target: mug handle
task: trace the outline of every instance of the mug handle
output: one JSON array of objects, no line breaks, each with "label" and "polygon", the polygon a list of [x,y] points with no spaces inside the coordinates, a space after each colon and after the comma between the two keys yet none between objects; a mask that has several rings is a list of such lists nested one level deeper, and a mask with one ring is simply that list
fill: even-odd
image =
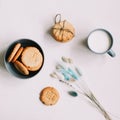
[{"label": "mug handle", "polygon": [[115,57],[117,55],[115,53],[112,49],[107,52],[111,57]]}]

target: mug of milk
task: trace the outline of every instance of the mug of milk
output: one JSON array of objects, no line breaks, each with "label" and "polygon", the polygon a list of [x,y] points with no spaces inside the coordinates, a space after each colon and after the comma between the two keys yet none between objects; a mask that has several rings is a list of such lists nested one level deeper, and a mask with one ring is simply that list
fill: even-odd
[{"label": "mug of milk", "polygon": [[107,30],[103,29],[96,29],[92,31],[88,36],[87,40],[88,48],[93,52],[97,54],[101,54],[108,53],[111,57],[115,57],[115,52],[111,49],[113,44],[113,37],[112,36]]}]

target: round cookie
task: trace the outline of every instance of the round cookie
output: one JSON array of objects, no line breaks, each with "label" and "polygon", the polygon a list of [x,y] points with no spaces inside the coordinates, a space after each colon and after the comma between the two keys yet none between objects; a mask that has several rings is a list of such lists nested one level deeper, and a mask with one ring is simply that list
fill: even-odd
[{"label": "round cookie", "polygon": [[42,65],[43,61],[43,57],[39,50],[35,47],[26,47],[23,51],[21,56],[21,60],[22,62],[26,67],[29,71],[37,71],[39,68],[40,70],[40,68]]},{"label": "round cookie", "polygon": [[52,35],[54,38],[56,40],[60,42],[67,42],[73,38],[75,34],[75,30],[71,23],[67,22],[69,21],[64,20],[64,21],[59,22],[54,25],[52,29]]},{"label": "round cookie", "polygon": [[43,89],[40,94],[40,100],[46,105],[52,105],[56,104],[59,99],[59,94],[57,90],[53,87],[47,87]]},{"label": "round cookie", "polygon": [[23,50],[23,47],[20,47],[13,59],[12,62],[14,62],[18,59],[21,54]]},{"label": "round cookie", "polygon": [[15,68],[21,73],[25,75],[29,75],[29,71],[27,69],[22,63],[17,60],[14,62],[14,64]]},{"label": "round cookie", "polygon": [[21,45],[20,43],[17,43],[13,49],[7,60],[9,61],[7,62],[11,62],[13,58],[17,52]]}]

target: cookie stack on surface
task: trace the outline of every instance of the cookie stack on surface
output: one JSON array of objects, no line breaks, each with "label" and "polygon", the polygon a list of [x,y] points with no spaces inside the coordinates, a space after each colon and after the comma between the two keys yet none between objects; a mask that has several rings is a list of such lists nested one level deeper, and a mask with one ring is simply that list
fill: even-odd
[{"label": "cookie stack on surface", "polygon": [[68,42],[69,41],[74,37],[75,31],[74,26],[73,28],[72,24],[65,20],[66,21],[62,21],[60,22],[55,24],[52,29],[52,35],[54,38],[56,40],[60,42]]},{"label": "cookie stack on surface", "polygon": [[16,43],[16,44],[13,49],[9,56],[8,57],[7,61],[10,63],[14,64],[15,68],[22,74],[25,75],[29,75],[29,72],[32,71],[32,72],[36,71],[40,69],[43,63],[43,57],[41,53],[38,48],[37,48],[33,46],[28,46],[24,48],[22,47],[21,43]]},{"label": "cookie stack on surface", "polygon": [[[73,40],[73,38],[75,35],[75,29],[71,23],[65,20],[61,21],[61,14],[57,14],[55,18],[55,23],[53,27],[52,26],[52,31],[51,32],[53,33],[51,33],[54,39],[59,42],[64,42],[62,43],[70,41],[72,38]],[[57,21],[58,18],[59,21]]]}]

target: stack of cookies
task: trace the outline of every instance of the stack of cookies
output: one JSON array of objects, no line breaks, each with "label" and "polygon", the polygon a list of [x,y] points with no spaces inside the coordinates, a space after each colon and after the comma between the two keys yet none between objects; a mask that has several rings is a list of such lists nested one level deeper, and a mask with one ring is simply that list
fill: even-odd
[{"label": "stack of cookies", "polygon": [[[63,42],[61,43],[67,42],[71,40],[72,40],[75,35],[75,29],[71,23],[66,20],[61,21],[61,14],[57,14],[55,18],[55,23],[53,27],[52,28],[52,35],[55,40],[59,42]],[[56,20],[59,19],[59,21]]]},{"label": "stack of cookies", "polygon": [[60,42],[67,42],[71,40],[75,35],[75,30],[71,23],[67,22],[69,21],[63,20],[65,21],[62,21],[58,23],[55,24],[52,29],[52,35],[54,39]]},{"label": "stack of cookies", "polygon": [[23,47],[21,43],[17,43],[14,47],[12,51],[8,57],[7,61],[10,63],[14,64],[15,68],[22,74],[24,75],[28,75],[31,73],[29,72],[33,72],[36,71],[40,69],[43,63],[43,57],[41,53],[38,48],[37,48],[33,46],[28,46],[24,48]]}]

